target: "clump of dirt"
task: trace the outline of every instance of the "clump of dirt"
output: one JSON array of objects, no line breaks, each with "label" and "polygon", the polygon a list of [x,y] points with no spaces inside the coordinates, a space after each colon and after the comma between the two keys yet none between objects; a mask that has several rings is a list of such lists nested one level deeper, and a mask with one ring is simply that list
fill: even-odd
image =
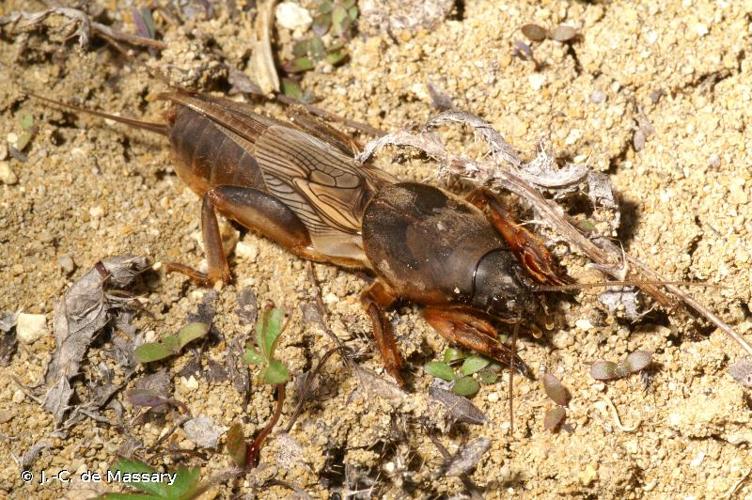
[{"label": "clump of dirt", "polygon": [[[347,43],[348,61],[302,73],[300,87],[323,109],[386,131],[421,125],[433,115],[436,90],[449,97],[449,104],[485,118],[529,158],[544,137],[559,155],[609,174],[618,195],[622,224],[617,235],[624,248],[672,281],[702,281],[717,287],[692,287],[693,294],[744,335],[752,329],[750,168],[752,148],[745,132],[751,117],[750,10],[743,2],[490,2],[460,2],[449,16],[430,27],[357,36]],[[495,384],[483,385],[472,401],[487,418],[484,425],[449,424],[428,391],[433,380],[421,368],[448,347],[411,306],[402,307],[391,316],[401,348],[415,377],[410,393],[386,389],[332,355],[319,374],[314,396],[289,432],[275,432],[261,454],[261,465],[242,480],[216,483],[209,492],[219,496],[252,493],[282,497],[299,488],[318,498],[337,494],[439,496],[481,491],[489,495],[695,496],[750,495],[749,392],[726,372],[742,352],[722,333],[678,310],[653,311],[635,323],[609,313],[589,291],[562,302],[562,323],[543,339],[520,338],[519,354],[531,367],[547,369],[572,392],[560,433],[544,432],[544,417],[551,404],[539,382],[515,377],[513,433],[508,416],[506,370]],[[181,425],[152,452],[144,453],[183,418],[176,408],[140,421],[128,400],[105,410],[101,421],[86,419],[63,434],[54,434],[54,418],[22,390],[41,381],[55,346],[52,330],[53,305],[66,289],[105,257],[126,254],[147,255],[155,264],[175,261],[197,266],[204,256],[198,241],[200,202],[175,176],[167,142],[150,134],[57,109],[25,97],[23,91],[151,121],[161,121],[166,106],[155,97],[166,88],[146,68],[157,68],[171,80],[208,91],[229,91],[228,74],[247,69],[254,10],[239,1],[205,10],[202,2],[164,2],[165,14],[154,13],[158,33],[168,47],[162,51],[94,37],[82,48],[69,18],[53,14],[36,27],[0,26],[0,313],[21,311],[46,315],[48,335],[19,346],[0,371],[0,455],[0,492],[49,498],[122,488],[121,484],[80,482],[84,471],[106,471],[137,442],[144,446],[135,453],[157,467],[201,466],[204,479],[227,470],[233,462],[222,450],[199,447]],[[220,429],[242,421],[247,436],[261,429],[274,411],[273,390],[252,380],[248,396],[215,368],[225,365],[234,339],[247,337],[251,327],[237,315],[238,292],[250,286],[259,301],[271,301],[288,311],[288,323],[277,352],[297,379],[336,344],[308,314],[320,291],[331,332],[356,353],[356,365],[375,373],[383,370],[370,337],[371,326],[358,301],[366,279],[331,266],[312,265],[321,291],[310,279],[306,264],[266,239],[243,233],[231,263],[236,282],[218,290],[210,340],[162,364],[174,382],[171,397],[185,404],[193,417],[206,416]],[[176,333],[209,292],[172,273],[153,280],[139,299],[144,310],[132,323],[149,340]],[[590,364],[597,359],[619,360],[638,349],[654,352],[649,372],[602,383],[589,377]],[[393,163],[383,153],[376,164],[398,178],[439,183],[436,164],[409,153]],[[448,476],[437,440],[451,458],[482,437],[490,446],[467,475]],[[109,1],[89,6],[93,20],[137,33],[132,10],[115,10]],[[528,40],[519,29],[530,22],[551,29],[562,24],[576,28],[577,36],[565,42]],[[13,0],[0,4],[0,16],[45,10],[43,3]],[[445,138],[470,154],[479,148],[461,129],[450,129]],[[73,481],[37,484],[42,471],[49,477],[64,469]],[[279,104],[257,101],[259,111],[282,116]],[[291,395],[282,410],[281,430],[297,404]],[[299,33],[279,32],[280,43],[292,43]],[[168,15],[186,3],[181,23]],[[21,468],[31,470],[37,480],[24,483]],[[563,251],[563,263],[575,265],[579,260]]]}]

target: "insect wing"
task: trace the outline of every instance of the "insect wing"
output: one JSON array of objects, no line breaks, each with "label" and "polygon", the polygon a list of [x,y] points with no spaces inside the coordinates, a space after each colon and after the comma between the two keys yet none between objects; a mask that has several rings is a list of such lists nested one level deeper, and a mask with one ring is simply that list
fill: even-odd
[{"label": "insect wing", "polygon": [[325,233],[333,230],[349,234],[360,234],[363,210],[374,190],[366,173],[358,168],[351,159],[341,153],[328,144],[305,133],[291,128],[274,126],[268,129],[256,142],[255,155],[263,172],[264,179],[270,192],[295,211],[312,233]]}]

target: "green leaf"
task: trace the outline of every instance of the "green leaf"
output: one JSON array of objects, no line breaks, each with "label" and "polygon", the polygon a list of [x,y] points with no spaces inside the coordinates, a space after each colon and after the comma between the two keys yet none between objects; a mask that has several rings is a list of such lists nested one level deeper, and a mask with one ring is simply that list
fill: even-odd
[{"label": "green leaf", "polygon": [[299,41],[294,44],[292,50],[293,55],[297,57],[302,57],[308,55],[311,39],[305,39],[300,41]]},{"label": "green leaf", "polygon": [[185,467],[180,467],[177,471],[177,475],[174,482],[171,486],[168,486],[168,498],[176,500],[186,498],[192,498],[192,493],[196,490],[199,485],[200,475],[200,467],[187,468]]},{"label": "green leaf", "polygon": [[499,376],[498,372],[488,368],[478,371],[478,377],[482,384],[487,385],[493,384],[497,382]]},{"label": "green leaf", "polygon": [[332,22],[332,17],[331,13],[324,13],[314,17],[312,27],[313,32],[318,36],[324,36],[329,30],[331,26]]},{"label": "green leaf", "polygon": [[308,46],[309,52],[308,52],[311,57],[316,60],[322,60],[326,54],[326,47],[321,39],[317,37],[311,39]]},{"label": "green leaf", "polygon": [[319,13],[325,14],[331,12],[333,8],[333,6],[332,2],[328,0],[323,0],[319,5],[318,9]]},{"label": "green leaf", "polygon": [[277,341],[282,330],[282,324],[284,317],[284,313],[281,308],[268,307],[263,310],[257,326],[257,343],[261,353],[267,361],[272,360]]},{"label": "green leaf", "polygon": [[183,327],[177,334],[179,345],[178,349],[182,349],[187,344],[197,339],[204,337],[210,331],[210,325],[202,322],[193,322]]},{"label": "green leaf", "polygon": [[349,25],[350,20],[348,16],[347,10],[343,7],[338,5],[339,6],[335,6],[332,12],[332,27],[335,35],[339,35],[343,33]]},{"label": "green leaf", "polygon": [[[115,465],[114,469],[119,470],[124,474],[128,473],[133,474],[151,474],[157,472],[153,468],[146,464],[137,460],[121,459]],[[167,497],[168,493],[168,487],[167,483],[162,483],[134,481],[124,481],[125,483],[146,493],[160,497]]]},{"label": "green leaf", "polygon": [[472,355],[465,359],[462,365],[461,370],[464,375],[471,375],[481,370],[486,367],[490,364],[489,360],[480,356]]},{"label": "green leaf", "polygon": [[247,446],[241,423],[234,423],[227,433],[225,446],[228,453],[231,457],[234,463],[240,468],[244,468],[246,464],[246,454]]},{"label": "green leaf", "polygon": [[348,15],[353,22],[357,19],[359,13],[358,8],[357,6],[353,6],[347,9],[347,11]]},{"label": "green leaf", "polygon": [[149,38],[155,38],[156,30],[154,20],[150,9],[144,7],[139,9],[145,25],[149,34]]},{"label": "green leaf", "polygon": [[20,122],[21,126],[24,130],[28,130],[32,128],[34,123],[34,119],[32,115],[30,114],[22,114]]},{"label": "green leaf", "polygon": [[312,70],[315,66],[311,58],[307,57],[300,57],[286,63],[284,69],[289,73],[297,73]]},{"label": "green leaf", "polygon": [[168,357],[172,355],[173,351],[162,344],[157,342],[152,343],[146,343],[136,348],[134,354],[137,361],[142,364],[160,360]]},{"label": "green leaf", "polygon": [[444,362],[448,364],[458,361],[465,358],[466,354],[462,350],[450,347],[445,350],[443,357]]},{"label": "green leaf", "polygon": [[332,51],[326,56],[326,61],[334,66],[343,61],[347,56],[347,52],[342,49],[338,50]]},{"label": "green leaf", "polygon": [[154,500],[162,498],[154,495],[145,494],[129,493],[106,493],[102,495],[95,498],[98,500]]},{"label": "green leaf", "polygon": [[244,361],[248,364],[256,365],[260,365],[264,363],[264,358],[259,352],[251,348],[247,348],[244,357]]},{"label": "green leaf", "polygon": [[134,353],[137,361],[143,364],[163,359],[178,353],[184,346],[193,341],[206,335],[210,328],[209,324],[197,322],[188,324],[184,327],[175,335],[167,336],[158,342],[146,343],[135,349]]},{"label": "green leaf", "polygon": [[424,364],[424,370],[430,375],[434,377],[439,378],[446,381],[450,381],[454,380],[455,376],[453,370],[448,364],[441,362],[435,361]]},{"label": "green leaf", "polygon": [[479,391],[480,387],[477,381],[471,377],[466,376],[460,378],[455,381],[452,391],[456,394],[461,396],[470,397],[474,396]]},{"label": "green leaf", "polygon": [[285,383],[289,380],[289,370],[283,365],[281,361],[274,359],[270,361],[268,366],[262,371],[262,380],[266,383],[275,385]]}]

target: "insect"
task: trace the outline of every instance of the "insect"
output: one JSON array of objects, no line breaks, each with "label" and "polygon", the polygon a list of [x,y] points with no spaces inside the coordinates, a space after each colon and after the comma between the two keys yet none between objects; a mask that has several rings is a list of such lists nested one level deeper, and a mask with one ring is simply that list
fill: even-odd
[{"label": "insect", "polygon": [[169,270],[181,272],[205,285],[232,279],[218,229],[217,213],[277,243],[301,258],[369,272],[375,279],[360,297],[373,326],[374,337],[387,371],[403,385],[403,360],[385,311],[402,299],[423,306],[423,315],[430,325],[449,341],[504,363],[513,363],[520,372],[527,368],[498,338],[497,325],[518,323],[540,314],[541,306],[537,285],[563,285],[569,281],[540,240],[510,217],[499,199],[492,192],[480,188],[464,199],[434,186],[412,182],[398,182],[387,173],[368,164],[360,165],[353,159],[356,143],[329,125],[299,111],[290,123],[257,114],[247,105],[204,94],[176,91],[163,96],[174,104],[164,124],[137,121],[38,98],[53,103],[143,128],[170,138],[177,176],[202,198],[201,223],[208,268],[205,274],[182,264],[169,264]]}]

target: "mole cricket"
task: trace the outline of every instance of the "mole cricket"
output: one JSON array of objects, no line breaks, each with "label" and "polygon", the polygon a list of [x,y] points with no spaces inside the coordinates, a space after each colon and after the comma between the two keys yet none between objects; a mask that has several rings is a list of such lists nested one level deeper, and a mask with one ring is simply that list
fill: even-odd
[{"label": "mole cricket", "polygon": [[451,342],[529,374],[526,364],[498,339],[498,326],[522,323],[534,324],[543,310],[541,292],[571,282],[540,240],[512,219],[494,193],[479,187],[464,199],[428,184],[398,181],[389,174],[368,164],[360,165],[353,158],[358,143],[332,127],[293,107],[289,123],[255,113],[249,105],[214,96],[178,90],[161,96],[174,104],[163,123],[151,123],[113,115],[35,96],[45,102],[127,124],[166,136],[171,144],[177,176],[202,199],[201,226],[208,267],[206,274],[182,264],[170,263],[166,269],[183,273],[204,285],[232,279],[222,246],[217,217],[218,213],[267,238],[301,258],[369,273],[375,280],[361,293],[361,302],[372,323],[374,337],[387,371],[403,386],[402,358],[385,311],[402,299],[423,306],[423,316],[436,331]]}]

